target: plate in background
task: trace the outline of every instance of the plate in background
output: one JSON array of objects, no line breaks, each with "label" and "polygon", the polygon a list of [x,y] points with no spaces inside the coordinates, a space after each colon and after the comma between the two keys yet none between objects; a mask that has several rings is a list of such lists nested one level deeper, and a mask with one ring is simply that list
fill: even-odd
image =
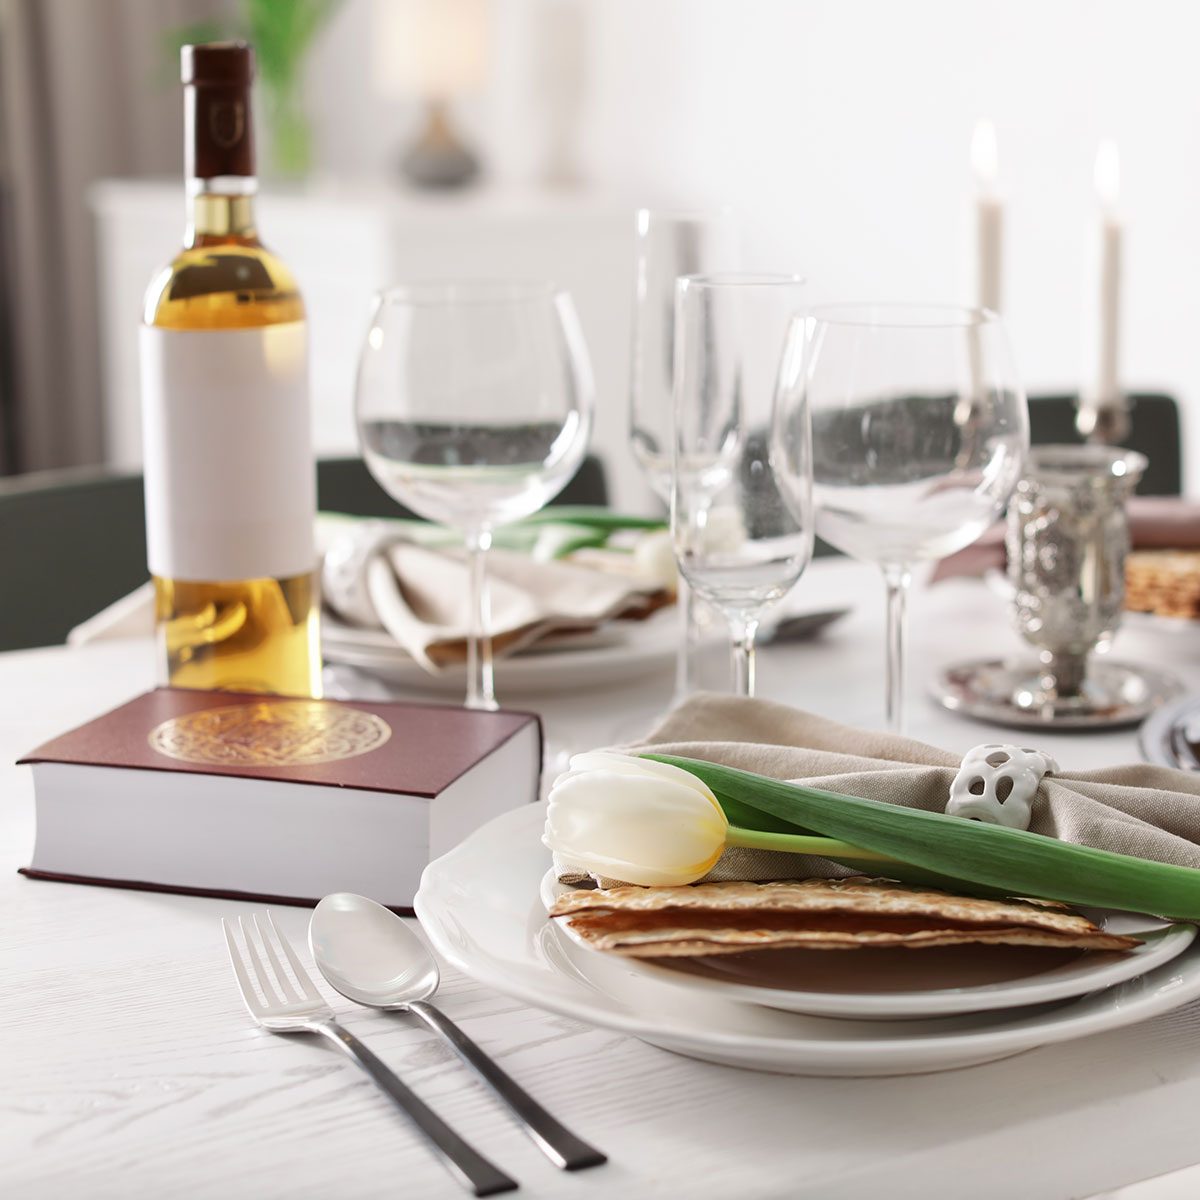
[{"label": "plate in background", "polygon": [[[674,669],[677,619],[673,605],[641,621],[612,621],[595,630],[573,634],[562,634],[519,653],[495,660],[496,691],[508,694],[565,690],[583,685],[598,686],[619,683],[664,671],[670,673]],[[386,683],[408,689],[461,696],[467,687],[465,665],[450,666],[434,676],[425,670],[383,630],[352,627],[340,623],[325,614],[322,619],[322,649],[326,662],[366,670]]]},{"label": "plate in background", "polygon": [[[674,670],[679,631],[677,610],[671,604],[643,620],[612,620],[593,630],[557,633],[515,654],[495,660],[496,687],[506,693],[530,693],[572,689],[580,685],[606,686]],[[347,626],[325,612],[322,616],[322,648],[326,663],[370,672],[384,683],[411,690],[461,695],[466,689],[465,666],[455,665],[434,676],[425,670],[383,630]],[[760,645],[795,644],[815,637],[851,611],[845,606],[819,611],[783,612],[764,625]],[[712,646],[724,645],[724,630],[712,634]]]}]

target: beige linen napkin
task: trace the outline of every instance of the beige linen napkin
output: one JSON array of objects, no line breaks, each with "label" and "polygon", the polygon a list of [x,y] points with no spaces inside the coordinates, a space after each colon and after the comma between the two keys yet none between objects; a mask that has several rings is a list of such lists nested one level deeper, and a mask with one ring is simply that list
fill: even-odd
[{"label": "beige linen napkin", "polygon": [[[664,592],[649,590],[628,577],[558,561],[538,562],[527,554],[495,549],[488,552],[487,566],[493,651],[497,656],[511,653],[554,632],[590,629],[614,617],[644,617],[667,599]],[[394,540],[367,564],[366,588],[378,623],[427,670],[434,671],[465,659],[470,622],[468,566],[462,551],[438,550]]]},{"label": "beige linen napkin", "polygon": [[[894,734],[859,729],[763,700],[700,693],[672,712],[647,740],[629,749],[635,753],[649,751],[706,760],[839,793],[932,811],[943,811],[960,757]],[[1084,771],[1064,762],[1061,772],[1045,777],[1034,803],[1031,830],[1066,841],[1176,865],[1200,868],[1200,775],[1142,763]],[[707,878],[757,880],[850,874],[824,860],[778,852],[728,848]],[[588,876],[560,869],[562,882],[583,882]]]}]

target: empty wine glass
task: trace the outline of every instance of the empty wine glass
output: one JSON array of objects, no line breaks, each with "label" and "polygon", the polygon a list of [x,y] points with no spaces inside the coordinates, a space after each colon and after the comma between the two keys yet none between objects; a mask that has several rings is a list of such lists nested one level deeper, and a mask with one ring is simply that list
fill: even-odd
[{"label": "empty wine glass", "polygon": [[736,692],[753,696],[755,680],[754,641],[762,611],[792,589],[811,557],[813,538],[811,492],[805,481],[811,470],[801,400],[793,398],[787,414],[790,423],[788,488],[781,488],[773,456],[777,388],[788,327],[803,307],[803,281],[794,275],[740,275],[684,276],[677,285],[675,372],[675,420],[671,511],[672,533],[679,570],[692,588],[727,617],[730,624]]},{"label": "empty wine glass", "polygon": [[881,565],[887,590],[886,716],[889,729],[903,728],[905,607],[913,565],[944,557],[975,541],[1000,515],[1020,475],[1029,440],[1026,402],[1000,318],[991,311],[956,306],[868,305],[825,306],[792,325],[781,386],[785,415],[779,427],[785,442],[790,429],[789,406],[811,427],[817,534],[851,556]]},{"label": "empty wine glass", "polygon": [[458,282],[409,284],[378,294],[359,363],[355,402],[358,431],[366,465],[387,493],[422,517],[463,531],[469,559],[468,708],[496,708],[487,608],[485,557],[495,527],[539,511],[572,478],[584,457],[591,428],[594,389],[588,353],[569,295],[548,283]]},{"label": "empty wine glass", "polygon": [[[651,488],[666,505],[670,505],[674,390],[675,302],[676,282],[680,276],[735,270],[740,262],[738,225],[730,212],[680,212],[639,209],[635,219],[635,284],[632,338],[629,423],[631,448]],[[681,624],[673,705],[681,702],[696,689],[695,664],[699,621],[695,596],[681,577],[677,600]]]}]

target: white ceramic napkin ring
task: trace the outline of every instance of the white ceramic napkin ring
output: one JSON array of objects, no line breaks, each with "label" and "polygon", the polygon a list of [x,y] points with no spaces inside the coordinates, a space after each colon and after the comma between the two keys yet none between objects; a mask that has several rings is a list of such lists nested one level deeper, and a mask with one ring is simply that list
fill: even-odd
[{"label": "white ceramic napkin ring", "polygon": [[952,783],[946,810],[947,814],[1018,829],[1029,829],[1032,804],[1043,777],[1060,769],[1054,759],[1045,753],[1009,744],[981,744],[967,752]]}]

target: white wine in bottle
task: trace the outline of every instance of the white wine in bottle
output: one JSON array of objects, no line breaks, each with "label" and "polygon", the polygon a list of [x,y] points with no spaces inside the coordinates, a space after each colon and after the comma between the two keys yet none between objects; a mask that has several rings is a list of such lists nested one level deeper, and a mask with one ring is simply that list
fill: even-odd
[{"label": "white wine in bottle", "polygon": [[215,43],[182,48],[189,218],[183,250],[153,280],[146,295],[140,346],[148,559],[156,593],[156,624],[165,681],[174,686],[318,696],[320,692],[319,604],[314,543],[315,473],[310,427],[305,309],[290,271],[259,242],[254,212],[256,186],[250,99],[255,54],[246,43]]}]

